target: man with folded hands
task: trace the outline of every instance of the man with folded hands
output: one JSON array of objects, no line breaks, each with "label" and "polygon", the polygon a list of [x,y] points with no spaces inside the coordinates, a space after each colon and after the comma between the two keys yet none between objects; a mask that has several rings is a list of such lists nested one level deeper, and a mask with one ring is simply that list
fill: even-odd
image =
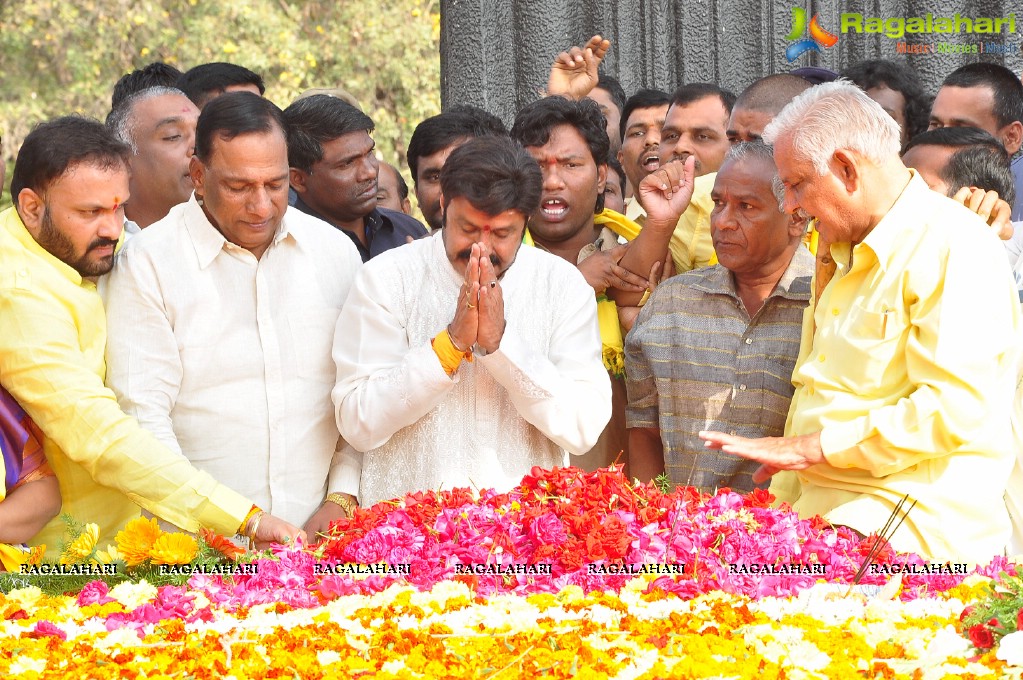
[{"label": "man with folded hands", "polygon": [[510,489],[534,466],[549,468],[568,464],[568,455],[590,450],[610,417],[612,391],[602,363],[593,292],[575,266],[537,248],[521,247],[526,221],[539,209],[542,179],[536,160],[509,138],[485,137],[468,142],[450,153],[441,174],[443,229],[440,238],[423,239],[382,254],[363,266],[341,313],[334,341],[337,381],[333,394],[338,426],[351,448],[345,451],[345,490],[367,505],[415,490],[460,487]]}]

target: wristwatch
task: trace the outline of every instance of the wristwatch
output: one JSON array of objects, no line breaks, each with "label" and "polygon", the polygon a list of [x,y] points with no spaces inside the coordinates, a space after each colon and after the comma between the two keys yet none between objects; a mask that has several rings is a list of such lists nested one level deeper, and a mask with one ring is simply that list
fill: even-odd
[{"label": "wristwatch", "polygon": [[353,517],[356,506],[354,502],[344,495],[340,493],[331,493],[326,496],[325,501],[338,505],[343,509],[348,517]]}]

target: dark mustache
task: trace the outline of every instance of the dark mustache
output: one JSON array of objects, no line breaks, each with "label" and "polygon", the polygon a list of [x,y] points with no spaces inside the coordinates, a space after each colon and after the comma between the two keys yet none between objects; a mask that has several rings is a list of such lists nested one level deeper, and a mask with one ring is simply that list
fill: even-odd
[{"label": "dark mustache", "polygon": [[[459,260],[468,260],[471,254],[471,246],[458,252],[456,256]],[[501,259],[494,252],[489,255],[490,262],[496,267],[501,266]]]},{"label": "dark mustache", "polygon": [[118,241],[109,239],[102,238],[98,238],[91,243],[88,248],[89,251],[99,248],[107,246],[112,246],[116,248]]}]

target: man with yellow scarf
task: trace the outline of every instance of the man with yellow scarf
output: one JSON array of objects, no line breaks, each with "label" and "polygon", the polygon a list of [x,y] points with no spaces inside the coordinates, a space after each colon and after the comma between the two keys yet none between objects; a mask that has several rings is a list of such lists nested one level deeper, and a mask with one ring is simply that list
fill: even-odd
[{"label": "man with yellow scarf", "polygon": [[[610,290],[642,295],[649,285],[647,279],[621,267],[619,261],[629,249],[638,246],[644,238],[639,229],[620,214],[603,208],[609,146],[602,115],[597,105],[586,99],[574,101],[554,95],[526,106],[517,115],[511,134],[537,160],[543,175],[541,206],[529,221],[529,238],[532,244],[577,265],[597,297],[605,366],[613,379],[613,411],[611,420],[597,444],[581,464],[590,468],[605,466],[615,461],[627,447],[624,417],[626,404],[622,334],[616,304],[607,298]],[[649,208],[675,222],[688,204],[692,191],[692,166],[690,162],[686,193],[655,190],[649,192],[649,202],[657,202]],[[671,168],[675,179],[681,175],[682,163],[674,163]]]}]

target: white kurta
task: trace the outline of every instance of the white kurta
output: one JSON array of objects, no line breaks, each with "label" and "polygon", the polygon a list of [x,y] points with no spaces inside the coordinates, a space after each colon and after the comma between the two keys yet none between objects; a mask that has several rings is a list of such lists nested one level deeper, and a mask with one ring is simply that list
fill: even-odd
[{"label": "white kurta", "polygon": [[442,238],[427,238],[382,254],[362,267],[338,321],[333,350],[339,378],[333,393],[339,428],[351,448],[346,451],[345,490],[357,494],[364,506],[417,490],[461,487],[511,489],[534,465],[548,468],[567,464],[567,453],[586,453],[595,443],[611,415],[611,385],[602,363],[594,294],[576,268],[555,256],[524,246],[501,280],[507,325],[498,351],[463,363],[452,378],[444,372],[430,341],[452,321],[464,277],[447,260]]},{"label": "white kurta", "polygon": [[327,491],[335,491],[340,455],[334,453],[339,439],[329,398],[336,372],[330,354],[336,319],[362,259],[348,237],[316,218],[288,208],[272,244],[258,260],[248,251],[226,241],[211,224],[194,197],[127,242],[105,287],[108,324],[107,381],[125,411],[174,451],[181,451],[193,464],[280,518],[301,526],[321,504]]}]

